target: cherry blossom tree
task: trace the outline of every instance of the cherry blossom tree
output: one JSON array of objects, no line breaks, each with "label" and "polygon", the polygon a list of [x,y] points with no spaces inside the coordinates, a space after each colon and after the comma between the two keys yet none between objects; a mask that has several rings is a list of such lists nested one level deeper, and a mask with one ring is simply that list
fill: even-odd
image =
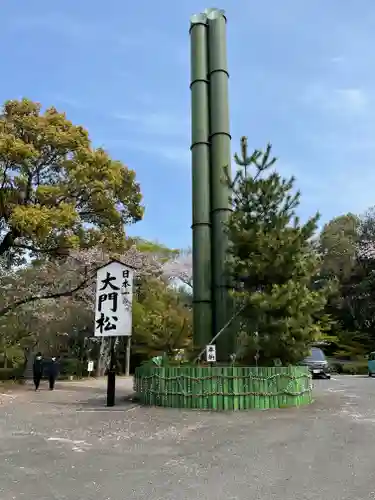
[{"label": "cherry blossom tree", "polygon": [[[92,337],[96,289],[96,270],[114,258],[135,268],[134,289],[136,302],[143,303],[136,308],[135,317],[135,332],[138,333],[140,345],[147,345],[147,332],[158,325],[152,345],[154,350],[159,346],[185,345],[190,333],[190,312],[178,298],[179,294],[174,282],[182,277],[188,284],[189,272],[189,259],[183,255],[180,262],[176,251],[169,253],[165,250],[159,251],[158,246],[142,245],[137,241],[132,243],[126,251],[120,254],[110,254],[98,248],[73,252],[63,258],[32,262],[27,266],[16,269],[0,268],[0,288],[3,292],[0,297],[0,335],[8,338],[9,347],[17,343],[28,352],[38,345],[45,352],[62,349],[75,332],[81,331],[87,337]],[[93,341],[101,344],[100,369],[104,367],[109,354],[109,342],[98,338]],[[16,319],[22,339],[20,343],[12,325]],[[167,314],[163,314],[165,301]],[[147,331],[141,331],[148,324]],[[170,328],[172,336],[167,332]],[[147,315],[147,322],[143,315]],[[144,351],[145,347],[138,347]]]},{"label": "cherry blossom tree", "polygon": [[134,245],[121,254],[110,254],[98,248],[71,252],[68,256],[58,259],[47,259],[43,261],[33,261],[30,265],[16,269],[1,268],[0,273],[0,288],[3,292],[0,298],[0,317],[14,310],[23,305],[34,302],[75,296],[78,292],[81,298],[93,302],[95,294],[95,284],[96,270],[101,266],[109,262],[111,258],[115,258],[126,264],[135,268],[136,277],[140,276],[145,279],[151,276],[161,276],[163,272],[163,264],[159,262],[155,256],[140,252]]},{"label": "cherry blossom tree", "polygon": [[179,254],[173,259],[168,260],[163,267],[163,271],[170,281],[172,281],[178,285],[187,285],[191,290],[193,285],[192,276],[192,254],[190,249],[179,252]]}]

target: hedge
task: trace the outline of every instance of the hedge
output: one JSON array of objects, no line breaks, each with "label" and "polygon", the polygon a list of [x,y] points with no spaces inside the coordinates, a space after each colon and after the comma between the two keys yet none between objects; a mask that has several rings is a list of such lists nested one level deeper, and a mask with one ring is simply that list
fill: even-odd
[{"label": "hedge", "polygon": [[23,368],[0,368],[0,381],[6,381],[19,379],[23,378]]},{"label": "hedge", "polygon": [[368,374],[368,368],[367,359],[362,361],[350,362],[347,363],[343,362],[333,362],[331,366],[332,370],[333,371],[339,374],[356,375],[364,375]]},{"label": "hedge", "polygon": [[60,360],[60,378],[66,378],[70,376],[74,376],[80,378],[86,373],[87,367],[87,363],[81,361],[73,358],[64,358]]}]

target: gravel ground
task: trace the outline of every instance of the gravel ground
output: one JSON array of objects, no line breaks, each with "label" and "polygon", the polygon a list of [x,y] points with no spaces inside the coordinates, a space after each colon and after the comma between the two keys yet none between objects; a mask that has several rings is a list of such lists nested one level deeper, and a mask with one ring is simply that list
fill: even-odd
[{"label": "gravel ground", "polygon": [[125,403],[123,396],[131,391],[131,380],[121,379],[118,383],[119,404],[113,409],[105,408],[105,386],[103,380],[78,383],[59,383],[52,393],[44,387],[37,394],[28,387],[5,396],[0,394],[0,500],[53,500],[121,500],[138,499],[159,500],[285,499],[354,500],[375,498],[375,443],[373,439],[375,428],[375,379],[360,377],[336,377],[330,381],[315,381],[315,404],[305,408],[229,413],[200,412],[141,407],[131,402]]}]

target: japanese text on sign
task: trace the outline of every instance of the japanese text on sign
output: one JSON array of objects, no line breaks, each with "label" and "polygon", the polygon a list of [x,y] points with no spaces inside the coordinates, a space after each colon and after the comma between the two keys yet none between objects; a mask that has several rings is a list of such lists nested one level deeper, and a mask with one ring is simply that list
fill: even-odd
[{"label": "japanese text on sign", "polygon": [[132,327],[132,305],[133,283],[133,270],[118,262],[114,261],[97,270],[96,298],[95,321],[95,336],[130,336]]},{"label": "japanese text on sign", "polygon": [[209,362],[216,362],[216,346],[214,345],[207,345],[206,348],[206,361]]}]

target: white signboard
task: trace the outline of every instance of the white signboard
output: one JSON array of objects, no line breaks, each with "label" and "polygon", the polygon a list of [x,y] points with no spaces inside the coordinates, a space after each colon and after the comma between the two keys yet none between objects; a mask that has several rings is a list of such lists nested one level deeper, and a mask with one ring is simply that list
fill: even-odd
[{"label": "white signboard", "polygon": [[132,332],[132,308],[133,286],[133,269],[117,261],[113,261],[97,270],[95,316],[95,330],[94,335],[98,337],[123,336],[131,336]]},{"label": "white signboard", "polygon": [[92,361],[88,361],[87,371],[89,372],[89,373],[94,371],[94,362]]},{"label": "white signboard", "polygon": [[216,346],[214,345],[207,345],[206,348],[206,361],[209,362],[216,362]]}]

